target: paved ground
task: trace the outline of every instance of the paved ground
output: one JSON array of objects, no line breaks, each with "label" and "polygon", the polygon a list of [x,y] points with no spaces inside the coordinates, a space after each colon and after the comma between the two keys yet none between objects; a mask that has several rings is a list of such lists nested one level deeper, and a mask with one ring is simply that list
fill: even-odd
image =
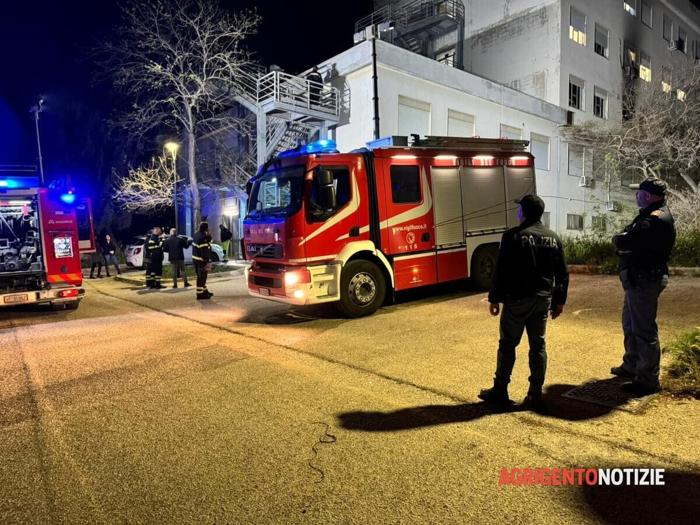
[{"label": "paved ground", "polygon": [[[196,303],[191,290],[144,291],[111,280],[88,281],[88,296],[78,311],[51,312],[33,309],[1,310],[0,320],[0,523],[28,522],[359,523],[696,523],[700,490],[700,457],[697,446],[700,413],[698,401],[658,397],[635,414],[565,400],[559,394],[591,378],[605,379],[610,366],[618,363],[622,339],[618,328],[621,294],[615,277],[574,276],[566,315],[549,325],[548,415],[540,415],[518,408],[500,414],[477,402],[476,392],[490,383],[495,359],[498,320],[487,315],[485,295],[454,286],[412,295],[364,320],[343,320],[322,309],[296,309],[247,297],[241,275],[211,284],[216,295],[210,303]],[[500,468],[546,467],[666,467],[665,488],[497,487]],[[664,341],[699,322],[700,279],[675,278],[663,296],[660,319]],[[524,396],[527,382],[526,352],[520,351],[511,395]]]}]

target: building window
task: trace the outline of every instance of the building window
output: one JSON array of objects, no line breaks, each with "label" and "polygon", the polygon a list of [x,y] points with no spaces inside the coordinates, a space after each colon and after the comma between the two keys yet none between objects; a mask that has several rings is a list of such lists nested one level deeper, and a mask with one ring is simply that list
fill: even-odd
[{"label": "building window", "polygon": [[672,89],[671,85],[672,81],[671,69],[667,67],[663,67],[661,75],[662,75],[662,89],[664,93],[670,93]]},{"label": "building window", "polygon": [[636,16],[636,0],[627,0],[623,1],[623,7],[625,11],[629,14],[633,16]]},{"label": "building window", "polygon": [[449,109],[448,114],[447,135],[451,137],[473,137],[475,134],[475,116]]},{"label": "building window", "polygon": [[390,167],[390,174],[392,193],[392,201],[397,204],[415,204],[421,201],[420,181],[419,166],[401,166],[395,165]]},{"label": "building window", "polygon": [[570,19],[569,36],[571,40],[583,46],[586,46],[586,16],[571,6],[570,13]]},{"label": "building window", "polygon": [[607,92],[601,88],[595,87],[594,90],[594,105],[593,110],[595,116],[603,119],[607,119],[607,107],[608,105],[607,101],[608,97]]},{"label": "building window", "polygon": [[685,101],[686,97],[686,93],[684,90],[680,89],[678,89],[677,92],[677,99],[681,101]]},{"label": "building window", "polygon": [[665,13],[663,16],[663,37],[667,42],[671,42],[673,38],[673,22]]},{"label": "building window", "polygon": [[569,83],[569,106],[575,109],[584,110],[584,81],[573,76],[570,76]]},{"label": "building window", "polygon": [[678,34],[677,49],[683,52],[683,53],[687,53],[687,34],[685,30],[679,26],[678,30]]},{"label": "building window", "polygon": [[651,82],[651,65],[649,56],[648,56],[640,52],[640,60],[639,75],[641,79],[647,82]]},{"label": "building window", "polygon": [[568,174],[574,176],[579,177],[583,175],[584,153],[583,147],[572,144],[569,144],[568,149]]},{"label": "building window", "polygon": [[531,133],[530,148],[530,152],[535,158],[535,169],[550,171],[550,138],[539,134]]},{"label": "building window", "polygon": [[646,2],[642,1],[641,10],[641,19],[644,24],[650,28],[654,27],[653,26],[653,14],[652,7]]},{"label": "building window", "polygon": [[575,214],[567,214],[567,230],[583,230],[583,216]]},{"label": "building window", "polygon": [[550,212],[549,212],[544,211],[542,215],[541,220],[542,224],[546,227],[548,228],[550,227],[550,223],[551,217]]},{"label": "building window", "polygon": [[592,226],[593,230],[601,232],[605,232],[607,229],[607,221],[605,215],[592,216]]},{"label": "building window", "polygon": [[443,51],[439,53],[435,56],[435,60],[441,63],[449,66],[454,68],[454,61],[456,53],[455,48],[453,47]]},{"label": "building window", "polygon": [[513,140],[522,140],[522,129],[502,124],[501,123],[500,130],[500,137]]},{"label": "building window", "polygon": [[430,104],[399,95],[398,122],[398,135],[405,136],[409,136],[412,134],[417,134],[423,136],[430,135]]},{"label": "building window", "polygon": [[595,23],[595,31],[594,52],[600,55],[607,58],[609,55],[609,31],[605,28]]}]

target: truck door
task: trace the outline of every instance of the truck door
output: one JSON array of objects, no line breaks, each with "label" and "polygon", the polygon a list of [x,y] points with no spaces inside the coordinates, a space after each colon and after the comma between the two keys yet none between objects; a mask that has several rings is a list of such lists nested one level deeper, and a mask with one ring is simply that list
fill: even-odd
[{"label": "truck door", "polygon": [[396,289],[399,290],[436,283],[437,279],[433,209],[433,199],[428,179],[428,167],[419,159],[410,155],[405,156],[395,156],[383,162],[383,187],[386,205],[384,210],[385,216],[381,217],[382,245],[387,247],[387,254],[393,256]]}]

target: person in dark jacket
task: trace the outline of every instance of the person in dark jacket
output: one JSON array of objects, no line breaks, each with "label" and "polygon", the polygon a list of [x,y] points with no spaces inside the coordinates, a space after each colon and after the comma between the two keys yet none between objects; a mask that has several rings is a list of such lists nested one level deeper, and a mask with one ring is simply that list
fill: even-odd
[{"label": "person in dark jacket", "polygon": [[568,274],[561,241],[555,233],[543,225],[540,220],[544,212],[544,202],[537,196],[528,195],[517,201],[520,225],[505,232],[502,237],[491,289],[488,297],[490,314],[495,316],[501,313],[500,324],[500,338],[497,356],[497,365],[493,387],[481,391],[479,397],[486,401],[500,403],[511,403],[507,391],[515,361],[515,350],[521,339],[523,331],[527,331],[529,346],[530,386],[524,403],[535,409],[542,408],[542,388],[545,378],[547,359],[545,340],[546,321],[550,311],[552,319],[556,319],[563,311],[568,289]]},{"label": "person in dark jacket", "polygon": [[231,240],[233,236],[232,232],[222,224],[219,225],[220,231],[220,239],[222,248],[224,253],[224,257],[227,257],[229,253],[229,248]]},{"label": "person in dark jacket", "polygon": [[636,198],[640,211],[636,218],[621,233],[614,236],[612,240],[619,256],[620,277],[625,294],[622,316],[622,323],[624,335],[624,352],[622,365],[610,369],[612,374],[633,380],[622,385],[624,391],[641,396],[659,391],[659,369],[661,353],[656,318],[659,296],[668,284],[668,262],[676,237],[674,220],[666,203],[667,185],[659,179],[650,179],[640,183]]},{"label": "person in dark jacket", "polygon": [[106,234],[102,243],[101,249],[103,257],[104,257],[106,273],[107,277],[111,277],[109,270],[109,265],[114,265],[115,270],[117,275],[121,274],[118,264],[116,253],[117,248],[115,243],[110,234]]},{"label": "person in dark jacket", "polygon": [[185,269],[184,251],[192,242],[184,238],[178,236],[175,228],[171,228],[170,235],[164,244],[164,251],[168,253],[173,277],[173,288],[178,289],[177,280],[181,272],[184,283],[184,287],[190,287]]},{"label": "person in dark jacket", "polygon": [[317,66],[313,66],[312,71],[307,74],[306,78],[310,81],[309,88],[310,96],[310,100],[311,104],[318,105],[321,101],[321,92],[323,85],[323,77],[320,73]]},{"label": "person in dark jacket", "polygon": [[153,228],[152,233],[148,236],[146,244],[146,249],[149,256],[149,261],[146,270],[146,287],[154,289],[162,289],[161,285],[163,265],[163,247],[164,241],[162,237],[162,229],[157,226]]},{"label": "person in dark jacket", "polygon": [[197,285],[197,292],[196,296],[198,300],[206,300],[214,295],[208,291],[206,284],[208,273],[210,269],[211,251],[211,237],[209,233],[209,229],[208,222],[204,221],[200,223],[198,231],[194,236],[192,243],[193,248],[192,253],[192,257],[196,272],[197,278],[196,287]]},{"label": "person in dark jacket", "polygon": [[97,278],[102,278],[101,274],[103,263],[103,256],[98,252],[102,249],[98,246],[95,252],[90,254],[90,258],[91,266],[89,278],[93,279],[95,278],[94,271],[97,266]]}]

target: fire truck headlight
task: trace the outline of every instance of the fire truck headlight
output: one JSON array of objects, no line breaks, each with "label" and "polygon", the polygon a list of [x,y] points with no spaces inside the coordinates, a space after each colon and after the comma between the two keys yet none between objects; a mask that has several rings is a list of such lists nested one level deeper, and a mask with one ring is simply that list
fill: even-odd
[{"label": "fire truck headlight", "polygon": [[306,269],[302,270],[297,270],[285,272],[284,282],[287,287],[295,285],[301,283],[311,283],[310,272]]},{"label": "fire truck headlight", "polygon": [[305,295],[305,292],[302,290],[296,290],[293,294],[294,298],[299,299],[303,299]]}]

